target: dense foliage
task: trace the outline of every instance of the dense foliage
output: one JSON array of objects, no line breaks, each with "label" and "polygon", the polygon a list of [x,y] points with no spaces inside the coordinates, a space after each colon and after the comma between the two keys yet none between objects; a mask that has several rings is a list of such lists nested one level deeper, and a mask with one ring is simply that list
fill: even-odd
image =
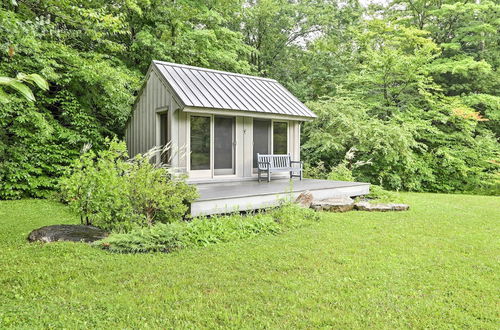
[{"label": "dense foliage", "polygon": [[[38,74],[49,82],[49,91],[34,89],[35,102],[5,88],[1,96],[10,102],[0,104],[0,198],[19,198],[25,196],[44,196],[53,189],[63,168],[72,163],[83,143],[91,143],[96,150],[103,149],[106,136],[122,136],[134,96],[152,59],[156,59],[271,77],[280,81],[319,115],[319,120],[303,125],[304,159],[323,176],[349,168],[355,180],[365,180],[392,189],[427,191],[475,191],[494,193],[499,190],[500,84],[500,27],[498,2],[483,0],[471,2],[407,0],[393,0],[367,6],[365,1],[308,0],[292,1],[284,0],[166,1],[162,0],[96,1],[68,0],[3,1],[0,5],[0,77],[16,77],[19,73]],[[346,162],[345,153],[355,149],[355,157]]]},{"label": "dense foliage", "polygon": [[140,154],[129,160],[124,143],[114,140],[107,143],[110,147],[96,153],[92,150],[83,150],[82,154],[69,169],[69,173],[61,179],[60,186],[61,196],[81,218],[82,223],[94,225],[109,230],[128,230],[134,226],[148,226],[158,223],[167,223],[179,220],[185,215],[188,209],[188,205],[197,195],[194,187],[186,184],[181,178],[174,178],[167,169],[152,165],[148,156]]},{"label": "dense foliage", "polygon": [[285,204],[279,208],[266,212],[249,215],[232,214],[225,216],[216,216],[208,218],[196,218],[188,222],[177,222],[166,224],[161,223],[150,227],[137,227],[126,233],[113,233],[105,239],[95,244],[112,252],[127,253],[156,252],[171,252],[182,248],[206,246],[212,244],[228,242],[264,234],[277,234],[287,229],[300,227],[319,220],[319,215],[311,209],[305,209],[293,204]]}]

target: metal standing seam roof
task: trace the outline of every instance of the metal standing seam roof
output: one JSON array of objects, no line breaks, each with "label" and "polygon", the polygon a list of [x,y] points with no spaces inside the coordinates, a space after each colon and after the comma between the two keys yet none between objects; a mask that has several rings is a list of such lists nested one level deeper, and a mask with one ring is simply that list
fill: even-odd
[{"label": "metal standing seam roof", "polygon": [[154,65],[166,80],[185,106],[208,108],[246,111],[302,117],[316,118],[316,115],[280,84],[276,80],[197,67],[159,61],[153,61]]}]

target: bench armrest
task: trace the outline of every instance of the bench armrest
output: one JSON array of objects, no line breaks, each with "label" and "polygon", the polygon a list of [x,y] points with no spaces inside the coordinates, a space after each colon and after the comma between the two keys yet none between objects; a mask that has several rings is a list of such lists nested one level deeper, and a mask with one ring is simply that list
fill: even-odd
[{"label": "bench armrest", "polygon": [[304,167],[303,166],[303,161],[290,161],[290,163],[291,165],[296,164],[300,164],[300,168]]}]

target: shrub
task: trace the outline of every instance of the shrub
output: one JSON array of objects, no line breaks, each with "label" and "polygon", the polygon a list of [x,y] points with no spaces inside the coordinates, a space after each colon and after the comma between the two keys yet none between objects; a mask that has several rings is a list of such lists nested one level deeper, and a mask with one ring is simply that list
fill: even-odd
[{"label": "shrub", "polygon": [[170,252],[182,248],[183,244],[180,237],[182,232],[176,224],[167,224],[159,223],[155,225],[147,227],[134,227],[129,233],[118,233],[110,235],[109,237],[96,243],[98,245],[113,252],[124,253],[163,252]]},{"label": "shrub", "polygon": [[338,165],[332,168],[332,169],[328,175],[328,180],[343,181],[355,181],[352,172],[347,166],[348,165],[343,162]]},{"label": "shrub", "polygon": [[92,150],[88,150],[85,146],[79,159],[77,159],[69,170],[69,173],[60,180],[60,191],[64,200],[69,203],[70,207],[80,215],[82,223],[94,225],[108,230],[126,227],[134,217],[133,210],[128,199],[128,182],[123,178],[127,169],[125,160],[127,156],[126,148],[123,144],[114,140],[109,142],[109,148],[96,153]]},{"label": "shrub", "polygon": [[327,179],[327,171],[325,167],[325,163],[322,161],[318,161],[317,163],[313,165],[312,163],[306,162],[304,164],[304,177],[308,178],[319,179]]},{"label": "shrub", "polygon": [[279,224],[275,222],[273,218],[266,214],[257,214],[253,216],[242,216],[238,214],[224,216],[216,216],[209,218],[197,218],[190,222],[186,223],[182,239],[186,246],[206,246],[206,245],[233,241],[250,237],[260,234],[275,234],[280,231]]},{"label": "shrub", "polygon": [[164,168],[157,167],[149,162],[149,155],[138,155],[133,160],[128,160],[125,143],[115,140],[107,141],[108,149],[95,153],[91,150],[83,150],[81,156],[68,171],[67,175],[62,178],[59,185],[62,199],[69,203],[70,207],[80,215],[83,223],[90,224],[109,230],[129,230],[135,225],[151,225],[158,222],[170,222],[181,219],[188,209],[187,204],[197,197],[195,187],[186,184],[183,180],[175,178]]},{"label": "shrub", "polygon": [[319,219],[319,215],[310,209],[305,209],[293,204],[288,204],[273,210],[247,215],[236,214],[206,218],[196,218],[189,222],[177,222],[166,224],[158,224],[145,228],[136,227],[128,233],[114,233],[105,239],[95,243],[100,247],[113,252],[127,253],[150,252],[170,252],[178,249],[192,247],[201,247],[213,244],[228,242],[264,234],[275,235],[289,228],[301,227]]},{"label": "shrub", "polygon": [[[448,98],[434,98],[423,92],[424,100],[420,103],[405,106],[387,116],[374,115],[382,109],[365,100],[343,92],[334,98],[311,102],[307,105],[318,115],[318,119],[304,124],[303,133],[302,155],[306,163],[319,165],[323,162],[327,174],[345,158],[346,152],[354,147],[358,150],[355,156],[356,162],[350,159],[349,164],[360,162],[370,162],[370,166],[352,167],[348,166],[357,180],[378,184],[389,190],[452,192],[463,191],[474,191],[483,187],[488,187],[498,169],[498,144],[494,136],[483,127],[484,122],[473,116],[470,111],[464,115],[456,112],[464,107]],[[322,174],[307,166],[307,175],[314,174],[319,178]],[[334,177],[340,169],[333,169]]]},{"label": "shrub", "polygon": [[374,202],[385,203],[393,203],[402,202],[402,200],[399,194],[395,192],[386,190],[381,187],[381,186],[371,184],[370,188],[370,192],[366,197],[370,199]]},{"label": "shrub", "polygon": [[282,206],[271,211],[270,213],[273,218],[275,222],[279,223],[282,228],[296,228],[301,227],[307,223],[319,221],[320,215],[315,211],[313,209],[300,207],[299,205],[290,202]]},{"label": "shrub", "polygon": [[134,213],[140,217],[140,223],[150,225],[157,222],[168,223],[181,219],[185,215],[188,210],[188,204],[197,197],[196,188],[187,184],[182,180],[174,178],[171,173],[164,168],[159,168],[152,164],[147,155],[138,155],[127,164],[128,168],[125,178],[128,183],[128,193],[130,204]]}]

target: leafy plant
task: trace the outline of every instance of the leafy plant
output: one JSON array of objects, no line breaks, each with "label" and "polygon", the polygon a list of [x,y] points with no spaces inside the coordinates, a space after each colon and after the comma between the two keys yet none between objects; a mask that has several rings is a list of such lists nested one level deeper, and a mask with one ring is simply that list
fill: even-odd
[{"label": "leafy plant", "polygon": [[124,144],[112,139],[109,143],[109,148],[96,153],[87,145],[82,151],[81,155],[68,170],[68,174],[60,180],[60,191],[62,197],[76,213],[80,215],[82,223],[94,225],[106,229],[124,229],[139,221],[137,213],[135,214],[129,199],[128,191],[129,184],[125,178],[125,174],[128,170],[126,148]]},{"label": "leafy plant", "polygon": [[152,149],[146,155],[139,154],[135,157],[127,162],[126,167],[127,169],[124,177],[127,182],[128,191],[127,195],[134,213],[135,214],[141,215],[141,222],[146,224],[151,225],[157,222],[173,222],[183,217],[188,210],[188,204],[197,197],[196,187],[186,184],[184,180],[175,177],[169,172],[167,168],[157,166],[152,164],[151,157],[156,154],[156,150]]},{"label": "leafy plant", "polygon": [[134,227],[130,232],[126,233],[112,234],[107,238],[96,243],[103,248],[112,252],[123,253],[165,252],[171,252],[184,247],[181,238],[181,232],[178,225],[166,224],[159,223],[155,225],[147,227]]},{"label": "leafy plant", "polygon": [[370,192],[366,197],[371,200],[372,203],[400,203],[404,201],[400,197],[399,193],[383,189],[381,186],[372,184],[370,187]]},{"label": "leafy plant", "polygon": [[276,235],[288,229],[302,227],[319,220],[319,215],[311,209],[305,209],[293,204],[286,204],[276,209],[247,215],[234,214],[222,216],[204,217],[197,218],[187,222],[176,222],[165,224],[160,223],[149,227],[134,227],[129,233],[113,233],[108,237],[95,244],[100,247],[113,252],[127,253],[150,252],[171,252],[182,248],[199,247],[238,240],[265,234]]},{"label": "leafy plant", "polygon": [[29,87],[25,83],[33,84],[37,86],[41,89],[46,91],[49,87],[47,81],[37,74],[31,74],[27,75],[23,73],[18,73],[16,77],[17,78],[3,77],[0,76],[0,103],[4,103],[8,101],[8,98],[5,92],[3,91],[2,86],[7,87],[13,89],[22,95],[26,100],[31,101],[35,101],[35,97],[33,93]]},{"label": "leafy plant", "polygon": [[187,204],[197,196],[195,188],[186,184],[182,179],[172,177],[165,168],[159,168],[150,163],[150,155],[137,155],[133,160],[128,160],[125,144],[115,139],[107,142],[108,148],[96,153],[88,148],[83,149],[81,157],[69,168],[67,175],[62,178],[59,185],[62,199],[69,203],[70,207],[80,215],[82,223],[91,224],[110,230],[129,230],[135,225],[150,225],[160,222],[170,222],[181,219],[188,210]]}]

